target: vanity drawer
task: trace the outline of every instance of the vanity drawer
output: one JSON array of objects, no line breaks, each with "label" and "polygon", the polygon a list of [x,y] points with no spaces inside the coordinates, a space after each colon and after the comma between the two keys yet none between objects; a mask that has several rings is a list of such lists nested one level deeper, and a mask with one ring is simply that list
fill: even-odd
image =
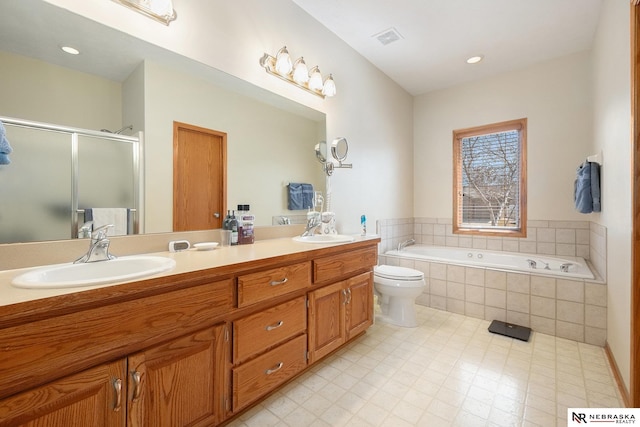
[{"label": "vanity drawer", "polygon": [[298,337],[245,364],[233,369],[233,411],[239,410],[269,392],[301,371],[306,367],[307,334]]},{"label": "vanity drawer", "polygon": [[244,275],[238,277],[238,306],[239,308],[263,301],[298,290],[311,286],[311,268],[309,262],[304,262],[283,267],[271,269],[260,272]]},{"label": "vanity drawer", "polygon": [[243,318],[234,322],[233,326],[234,336],[234,363],[238,363],[305,331],[307,327],[306,298],[303,296],[263,311]]},{"label": "vanity drawer", "polygon": [[376,247],[372,247],[323,258],[319,258],[313,261],[313,277],[314,283],[341,279],[356,272],[369,270],[377,264],[377,251]]}]

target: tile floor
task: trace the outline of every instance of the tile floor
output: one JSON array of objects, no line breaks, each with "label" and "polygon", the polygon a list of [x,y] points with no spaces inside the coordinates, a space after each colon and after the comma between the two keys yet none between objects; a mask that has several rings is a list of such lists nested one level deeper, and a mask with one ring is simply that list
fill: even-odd
[{"label": "tile floor", "polygon": [[258,405],[228,425],[235,427],[300,426],[310,427],[329,426],[429,426],[566,426],[567,407],[621,407],[622,403],[603,348],[533,332],[528,343],[489,333],[487,329],[490,322],[417,305],[420,326],[416,328],[402,328],[378,322],[364,335],[329,357]]}]

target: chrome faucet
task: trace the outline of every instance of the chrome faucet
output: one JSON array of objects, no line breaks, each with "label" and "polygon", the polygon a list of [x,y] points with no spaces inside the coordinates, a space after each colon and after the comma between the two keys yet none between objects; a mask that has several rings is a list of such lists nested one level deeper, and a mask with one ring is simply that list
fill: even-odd
[{"label": "chrome faucet", "polygon": [[571,265],[572,267],[573,263],[564,263],[560,265],[560,270],[563,272],[568,272]]},{"label": "chrome faucet", "polygon": [[312,211],[307,214],[307,224],[305,230],[302,234],[302,237],[310,236],[313,235],[317,227],[319,227],[322,223],[321,216],[321,212]]},{"label": "chrome faucet", "polygon": [[402,242],[398,244],[397,250],[400,251],[406,247],[407,246],[415,244],[415,239],[409,239],[407,240]]},{"label": "chrome faucet", "polygon": [[85,263],[103,261],[114,259],[117,257],[110,254],[109,251],[110,240],[106,237],[108,229],[114,226],[112,223],[98,228],[91,233],[91,239],[89,248],[86,254],[74,261],[74,263]]}]

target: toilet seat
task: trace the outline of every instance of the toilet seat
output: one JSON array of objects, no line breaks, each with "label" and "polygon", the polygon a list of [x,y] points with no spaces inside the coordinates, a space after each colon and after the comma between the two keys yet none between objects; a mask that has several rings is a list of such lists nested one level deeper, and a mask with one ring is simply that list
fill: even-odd
[{"label": "toilet seat", "polygon": [[403,267],[384,265],[374,266],[374,275],[382,278],[395,280],[402,281],[415,281],[424,279],[424,273],[420,271],[414,269]]}]

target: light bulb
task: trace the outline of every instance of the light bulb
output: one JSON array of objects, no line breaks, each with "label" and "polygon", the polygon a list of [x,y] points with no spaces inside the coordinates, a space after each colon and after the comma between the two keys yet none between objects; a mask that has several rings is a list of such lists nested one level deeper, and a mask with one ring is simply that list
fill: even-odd
[{"label": "light bulb", "polygon": [[322,94],[328,97],[330,97],[335,96],[336,92],[336,86],[331,74],[330,74],[325,81],[322,90]]},{"label": "light bulb", "polygon": [[287,75],[291,72],[292,68],[292,63],[288,52],[285,46],[278,51],[276,55],[276,61],[275,66],[276,72],[282,75]]},{"label": "light bulb", "polygon": [[293,80],[299,84],[305,84],[309,79],[309,75],[307,67],[304,61],[303,56],[295,62],[293,69]]},{"label": "light bulb", "polygon": [[322,77],[318,67],[316,66],[311,69],[309,77],[308,86],[311,90],[319,91],[323,89],[323,86]]}]

